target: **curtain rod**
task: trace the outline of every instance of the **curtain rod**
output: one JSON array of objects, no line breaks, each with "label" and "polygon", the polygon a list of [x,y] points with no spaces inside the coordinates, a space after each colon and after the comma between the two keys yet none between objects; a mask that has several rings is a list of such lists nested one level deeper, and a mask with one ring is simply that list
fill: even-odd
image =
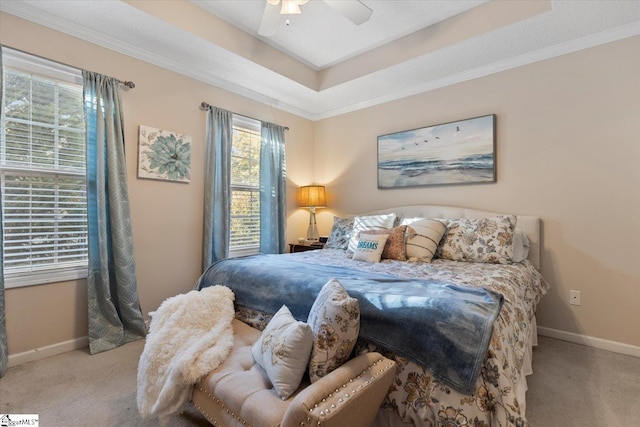
[{"label": "curtain rod", "polygon": [[[204,101],[200,103],[200,108],[204,111],[211,109],[212,106],[208,103]],[[237,114],[237,115],[248,118],[254,120],[262,122],[261,120],[247,116],[241,115],[242,114]],[[289,130],[289,127],[284,126],[286,127],[283,128],[287,131]]]},{"label": "curtain rod", "polygon": [[[25,54],[39,58],[48,61],[56,63],[60,65],[82,71],[90,71],[88,70],[84,70],[75,66],[64,63],[63,62],[44,57],[39,55],[24,51],[20,49],[17,49],[13,47],[2,44],[0,46]],[[119,83],[131,89],[135,88],[135,83],[132,81],[124,81],[116,78],[115,80]]]}]

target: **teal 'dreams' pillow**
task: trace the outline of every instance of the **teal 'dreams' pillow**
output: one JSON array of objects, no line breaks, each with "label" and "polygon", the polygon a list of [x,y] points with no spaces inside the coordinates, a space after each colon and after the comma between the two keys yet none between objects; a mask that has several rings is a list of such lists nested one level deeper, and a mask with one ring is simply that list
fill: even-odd
[{"label": "teal 'dreams' pillow", "polygon": [[389,234],[383,234],[377,235],[361,233],[355,250],[353,256],[353,260],[372,262],[380,262],[381,256],[386,244]]}]

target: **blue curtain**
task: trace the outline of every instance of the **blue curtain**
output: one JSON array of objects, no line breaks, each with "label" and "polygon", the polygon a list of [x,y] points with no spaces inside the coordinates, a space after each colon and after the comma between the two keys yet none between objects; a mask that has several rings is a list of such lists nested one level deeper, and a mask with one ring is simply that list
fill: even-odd
[{"label": "blue curtain", "polygon": [[265,253],[283,253],[285,249],[286,202],[286,167],[285,160],[284,127],[270,123],[263,122],[261,132],[260,173],[260,252]]},{"label": "blue curtain", "polygon": [[[2,219],[2,196],[0,193],[0,378],[4,375],[8,366],[8,348],[6,330],[4,288],[3,261],[3,233],[1,217]],[[3,88],[3,79],[2,54],[2,48],[0,45],[0,104],[2,104]]]},{"label": "blue curtain", "polygon": [[203,272],[214,262],[227,257],[229,252],[230,231],[229,226],[231,195],[230,183],[231,165],[231,151],[233,131],[233,113],[216,107],[210,107],[207,118],[205,173],[204,217],[203,244]]},{"label": "blue curtain", "polygon": [[118,80],[83,70],[87,152],[88,243],[89,247],[88,294],[90,352],[94,354],[114,348],[145,336],[145,325],[138,298],[127,183],[124,147],[124,125]]}]

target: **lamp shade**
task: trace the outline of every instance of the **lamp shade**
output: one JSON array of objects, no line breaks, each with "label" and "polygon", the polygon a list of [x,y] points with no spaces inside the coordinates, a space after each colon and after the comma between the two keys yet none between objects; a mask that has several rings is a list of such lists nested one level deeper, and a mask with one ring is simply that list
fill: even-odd
[{"label": "lamp shade", "polygon": [[298,195],[298,201],[300,207],[326,207],[325,186],[310,185],[312,186],[306,186],[300,187]]}]

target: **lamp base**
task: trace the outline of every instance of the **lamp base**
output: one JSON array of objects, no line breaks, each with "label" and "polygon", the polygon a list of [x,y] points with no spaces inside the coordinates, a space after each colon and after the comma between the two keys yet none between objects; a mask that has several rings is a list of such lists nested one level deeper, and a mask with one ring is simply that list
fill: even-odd
[{"label": "lamp base", "polygon": [[315,208],[313,207],[311,208],[310,209],[310,216],[309,223],[307,231],[307,241],[318,241],[319,239],[319,232],[317,226],[316,219],[316,215]]}]

